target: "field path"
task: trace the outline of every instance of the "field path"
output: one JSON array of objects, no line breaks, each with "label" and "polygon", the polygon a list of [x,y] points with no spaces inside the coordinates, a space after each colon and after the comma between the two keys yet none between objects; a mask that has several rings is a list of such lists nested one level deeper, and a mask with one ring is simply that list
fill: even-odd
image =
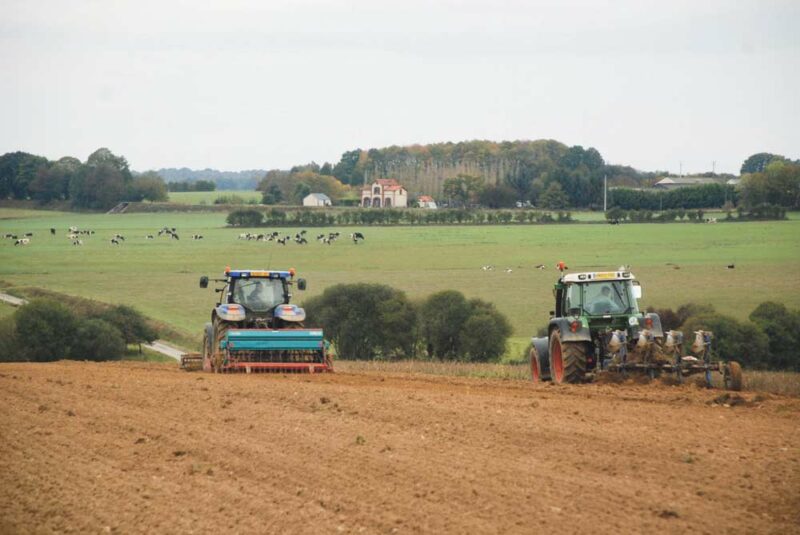
[{"label": "field path", "polygon": [[44,364],[0,364],[0,532],[243,533],[644,533],[800,533],[800,400],[747,393],[727,407],[721,393],[690,386],[634,385],[536,386],[526,382],[369,372],[308,375],[219,375],[181,372],[175,365],[125,362],[91,363],[66,361]]},{"label": "field path", "polygon": [[[182,355],[188,352],[188,351],[177,348],[161,340],[157,340],[152,343],[148,343],[142,344],[145,348],[180,361]],[[4,293],[0,293],[0,300],[14,306],[22,306],[28,302],[24,299],[20,298]]]}]

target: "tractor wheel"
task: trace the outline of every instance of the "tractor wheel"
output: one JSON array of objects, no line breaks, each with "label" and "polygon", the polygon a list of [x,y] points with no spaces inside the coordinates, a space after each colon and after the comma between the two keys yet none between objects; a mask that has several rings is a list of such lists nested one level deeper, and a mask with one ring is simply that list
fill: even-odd
[{"label": "tractor wheel", "polygon": [[202,367],[203,371],[212,371],[211,362],[213,352],[211,339],[209,337],[208,332],[204,330],[202,352],[203,359],[202,362]]},{"label": "tractor wheel", "polygon": [[214,340],[213,351],[211,355],[212,372],[221,374],[224,360],[224,351],[220,348],[220,344],[225,337],[229,328],[227,323],[220,321],[216,321],[214,329]]},{"label": "tractor wheel", "polygon": [[582,342],[562,342],[560,330],[555,328],[551,333],[549,349],[550,357],[550,369],[553,382],[558,383],[579,383],[583,381],[585,377],[588,348],[586,343]]},{"label": "tractor wheel", "polygon": [[540,366],[539,355],[535,348],[532,347],[529,354],[530,362],[530,366],[531,378],[532,382],[537,383],[543,382],[542,381]]},{"label": "tractor wheel", "polygon": [[743,383],[742,373],[742,369],[739,363],[735,361],[728,362],[727,373],[724,374],[726,388],[733,391],[741,391]]}]

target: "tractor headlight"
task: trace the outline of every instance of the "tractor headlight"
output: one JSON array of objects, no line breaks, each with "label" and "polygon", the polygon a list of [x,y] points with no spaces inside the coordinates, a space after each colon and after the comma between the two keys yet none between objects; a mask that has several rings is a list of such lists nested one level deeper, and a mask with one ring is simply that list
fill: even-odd
[{"label": "tractor headlight", "polygon": [[632,316],[630,316],[628,322],[629,326],[633,327],[639,325],[638,319],[636,317]]}]

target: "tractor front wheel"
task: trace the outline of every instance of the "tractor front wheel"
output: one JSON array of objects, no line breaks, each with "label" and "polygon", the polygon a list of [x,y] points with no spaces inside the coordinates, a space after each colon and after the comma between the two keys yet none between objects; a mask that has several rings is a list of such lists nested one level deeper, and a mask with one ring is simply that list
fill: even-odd
[{"label": "tractor front wheel", "polygon": [[213,349],[211,353],[211,359],[212,371],[215,373],[221,373],[223,370],[224,356],[224,352],[220,347],[221,342],[225,339],[229,326],[226,322],[216,320],[214,327],[214,342]]},{"label": "tractor front wheel", "polygon": [[552,380],[556,383],[569,383],[571,384],[583,382],[586,373],[588,346],[585,342],[563,342],[561,338],[561,334],[559,329],[555,329],[551,332],[549,345],[550,361],[550,368]]}]

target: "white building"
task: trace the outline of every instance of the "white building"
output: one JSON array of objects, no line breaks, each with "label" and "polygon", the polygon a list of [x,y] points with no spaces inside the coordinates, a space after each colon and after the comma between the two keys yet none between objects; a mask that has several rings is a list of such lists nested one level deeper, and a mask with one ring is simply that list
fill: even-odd
[{"label": "white building", "polygon": [[423,196],[418,197],[417,201],[420,208],[437,209],[437,205],[435,201],[432,197],[425,195],[421,195]]},{"label": "white building", "polygon": [[370,186],[366,186],[362,189],[361,198],[361,207],[394,207],[403,208],[407,207],[408,197],[407,190],[394,179],[377,179]]},{"label": "white building", "polygon": [[303,198],[303,206],[310,207],[318,207],[331,206],[332,203],[330,198],[326,195],[321,193],[312,193]]}]

